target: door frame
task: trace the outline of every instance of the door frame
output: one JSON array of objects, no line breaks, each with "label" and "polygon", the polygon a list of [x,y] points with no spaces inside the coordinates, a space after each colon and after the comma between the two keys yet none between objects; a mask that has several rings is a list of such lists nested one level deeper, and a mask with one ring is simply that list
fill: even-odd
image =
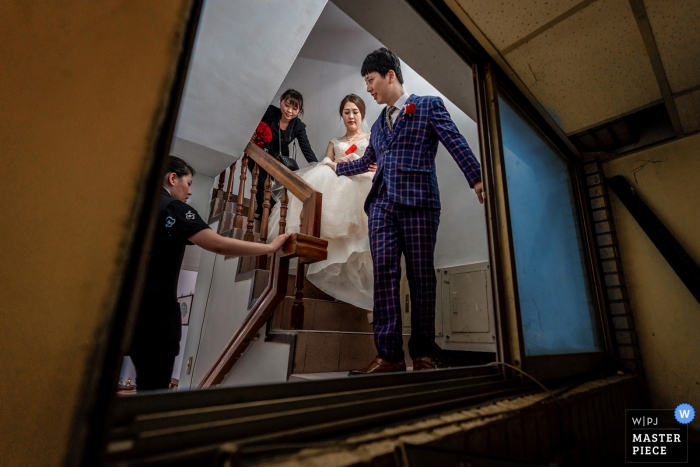
[{"label": "door frame", "polygon": [[[600,273],[596,259],[591,223],[587,208],[580,160],[570,147],[508,77],[443,0],[406,0],[418,13],[457,53],[473,70],[478,116],[477,121],[482,160],[482,177],[487,195],[485,210],[491,269],[492,296],[496,323],[498,360],[544,378],[563,377],[572,372],[583,373],[600,363],[606,354],[612,354],[610,331],[607,325]],[[575,188],[577,211],[584,240],[587,270],[600,322],[606,351],[590,354],[560,355],[524,358],[522,326],[517,298],[517,283],[508,208],[497,98],[497,92],[506,92],[531,121],[568,159]],[[110,312],[114,318],[105,333],[101,347],[88,371],[95,375],[84,388],[85,404],[75,416],[74,431],[66,459],[66,465],[99,465],[109,413],[113,409],[117,398],[114,383],[117,379],[121,357],[136,315],[136,306],[145,272],[144,266],[152,241],[153,221],[160,184],[159,176],[169,153],[197,28],[204,0],[193,0],[182,51],[177,63],[175,84],[170,95],[164,97],[165,120],[161,128],[149,174],[150,190],[139,194],[143,212],[133,230],[132,245],[127,266],[121,273],[122,284],[117,302]],[[155,401],[173,394],[160,394],[147,396]],[[206,399],[210,391],[201,391],[201,399]],[[503,372],[507,377],[518,374]]]}]

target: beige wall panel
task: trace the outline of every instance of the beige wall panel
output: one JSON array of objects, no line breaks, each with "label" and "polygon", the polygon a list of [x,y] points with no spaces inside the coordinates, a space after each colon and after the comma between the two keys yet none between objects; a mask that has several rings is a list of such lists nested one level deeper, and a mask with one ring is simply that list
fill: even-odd
[{"label": "beige wall panel", "polygon": [[[615,196],[611,194],[611,202],[620,244],[621,255],[648,381],[654,406],[661,408],[673,408],[683,401],[696,407],[700,406],[700,347],[697,342],[700,331],[700,306],[633,218]],[[700,186],[697,182],[697,175],[700,171],[700,134],[609,162],[604,166],[605,176],[624,175],[638,190],[640,195],[696,262],[700,262],[700,239],[697,234],[700,227]],[[697,417],[690,428],[700,429],[700,421]],[[638,183],[633,182],[635,170]]]},{"label": "beige wall panel", "polygon": [[672,92],[677,93],[700,84],[700,2],[696,0],[643,0],[657,45]]},{"label": "beige wall panel", "polygon": [[683,129],[686,134],[692,133],[700,130],[700,90],[674,98]]},{"label": "beige wall panel", "polygon": [[572,133],[662,98],[629,4],[627,0],[599,0],[508,54],[506,58],[518,75],[566,133]]},{"label": "beige wall panel", "polygon": [[0,381],[0,461],[3,466],[61,466],[70,438],[72,420],[86,375],[87,363],[96,348],[96,339],[115,298],[135,213],[134,207],[152,150],[164,103],[171,86],[190,2],[93,1],[31,2],[15,0],[0,2],[0,55],[4,64],[0,79],[0,150],[3,168],[3,218],[0,281],[0,354],[3,360]]},{"label": "beige wall panel", "polygon": [[525,1],[519,0],[499,1],[477,0],[456,0],[484,34],[498,50],[502,50],[552,20],[579,4],[582,0],[537,0]]}]

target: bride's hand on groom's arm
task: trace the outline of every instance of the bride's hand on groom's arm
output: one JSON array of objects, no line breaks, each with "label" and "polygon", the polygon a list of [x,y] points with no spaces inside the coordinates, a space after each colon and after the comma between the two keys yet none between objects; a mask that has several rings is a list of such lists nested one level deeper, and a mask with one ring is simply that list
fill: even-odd
[{"label": "bride's hand on groom's arm", "polygon": [[336,170],[337,164],[349,162],[350,161],[346,158],[340,158],[331,163],[332,164],[331,167],[335,172]]},{"label": "bride's hand on groom's arm", "polygon": [[371,163],[368,168],[368,172],[376,172],[377,170],[377,164],[375,163]]}]

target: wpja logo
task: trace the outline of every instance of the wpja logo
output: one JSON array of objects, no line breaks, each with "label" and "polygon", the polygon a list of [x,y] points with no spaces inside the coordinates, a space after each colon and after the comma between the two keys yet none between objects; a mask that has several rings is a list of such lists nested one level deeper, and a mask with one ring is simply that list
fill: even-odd
[{"label": "wpja logo", "polygon": [[626,409],[626,463],[688,463],[688,424],[694,419],[695,413],[693,407],[688,404],[681,404],[675,409]]}]

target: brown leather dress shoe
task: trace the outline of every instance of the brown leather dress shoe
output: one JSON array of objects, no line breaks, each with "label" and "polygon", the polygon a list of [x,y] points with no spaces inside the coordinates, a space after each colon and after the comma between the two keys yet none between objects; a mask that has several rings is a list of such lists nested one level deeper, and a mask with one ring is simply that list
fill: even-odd
[{"label": "brown leather dress shoe", "polygon": [[419,357],[414,359],[413,360],[413,371],[432,370],[436,369],[435,365],[430,357]]},{"label": "brown leather dress shoe", "polygon": [[348,375],[358,375],[373,374],[406,371],[405,361],[395,362],[390,361],[376,357],[369,365],[367,368],[361,369],[351,370]]}]

